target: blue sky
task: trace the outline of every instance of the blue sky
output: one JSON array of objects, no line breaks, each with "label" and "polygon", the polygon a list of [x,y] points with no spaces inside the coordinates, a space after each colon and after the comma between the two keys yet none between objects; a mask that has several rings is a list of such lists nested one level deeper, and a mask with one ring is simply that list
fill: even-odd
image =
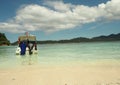
[{"label": "blue sky", "polygon": [[77,37],[87,37],[91,38],[92,37],[101,35],[105,35],[120,33],[120,9],[119,3],[120,5],[120,0],[1,0],[0,7],[0,32],[1,32],[5,33],[8,39],[12,42],[16,41],[18,37],[18,36],[23,34],[27,31],[37,36],[37,40],[52,40],[69,39]]}]

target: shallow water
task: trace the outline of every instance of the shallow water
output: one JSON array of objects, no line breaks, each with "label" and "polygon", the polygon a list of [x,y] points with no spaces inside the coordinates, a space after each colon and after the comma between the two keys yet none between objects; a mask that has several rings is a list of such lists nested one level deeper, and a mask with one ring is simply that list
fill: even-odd
[{"label": "shallow water", "polygon": [[38,45],[38,54],[34,55],[21,56],[15,55],[15,51],[17,46],[1,46],[0,49],[0,68],[13,67],[25,65],[63,65],[68,64],[66,65],[79,64],[96,64],[96,62],[103,63],[104,61],[108,62],[112,64],[116,64],[120,65],[119,60],[120,62],[120,42],[95,42],[93,43],[79,43],[61,44],[48,44]]}]

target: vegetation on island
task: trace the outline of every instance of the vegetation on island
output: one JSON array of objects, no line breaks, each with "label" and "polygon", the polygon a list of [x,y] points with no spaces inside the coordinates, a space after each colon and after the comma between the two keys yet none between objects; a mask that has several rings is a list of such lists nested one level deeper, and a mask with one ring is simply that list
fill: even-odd
[{"label": "vegetation on island", "polygon": [[[63,43],[74,43],[87,42],[102,42],[115,41],[120,41],[120,33],[116,34],[112,34],[107,36],[101,36],[90,38],[80,37],[67,40],[51,40],[41,41],[37,41],[37,44],[50,44]],[[11,44],[13,45],[17,45],[17,41],[13,43]]]},{"label": "vegetation on island", "polygon": [[4,33],[0,33],[0,46],[3,45],[10,45],[10,42],[6,37]]},{"label": "vegetation on island", "polygon": [[116,34],[112,34],[107,36],[101,36],[90,38],[80,37],[67,40],[57,40],[59,41],[55,40],[57,41],[53,40],[41,41],[37,41],[38,44],[48,44],[61,43],[74,43],[87,42],[102,42],[115,41],[120,41],[120,33]]}]

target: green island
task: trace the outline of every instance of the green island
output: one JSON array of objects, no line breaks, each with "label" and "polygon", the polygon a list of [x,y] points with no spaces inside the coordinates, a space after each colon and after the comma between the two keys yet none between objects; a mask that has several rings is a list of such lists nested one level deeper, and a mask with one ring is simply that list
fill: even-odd
[{"label": "green island", "polygon": [[[50,44],[63,43],[75,43],[88,42],[103,42],[116,41],[120,41],[120,33],[116,34],[112,34],[105,36],[101,35],[103,36],[101,36],[90,38],[80,37],[71,39],[61,40],[51,40],[41,41],[37,41],[37,44]],[[17,45],[17,41],[13,43],[10,44],[13,45]]]},{"label": "green island", "polygon": [[0,46],[6,45],[10,45],[10,42],[6,37],[4,33],[0,33]]}]

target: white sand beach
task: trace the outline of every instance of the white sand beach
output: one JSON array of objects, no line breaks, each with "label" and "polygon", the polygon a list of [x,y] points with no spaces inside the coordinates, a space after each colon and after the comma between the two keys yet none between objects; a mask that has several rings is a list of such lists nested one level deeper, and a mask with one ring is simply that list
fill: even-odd
[{"label": "white sand beach", "polygon": [[27,65],[29,66],[24,66],[20,68],[2,69],[0,69],[0,85],[120,85],[120,68],[119,66],[105,65],[90,65],[92,66],[84,65],[77,65],[69,66],[71,65],[59,66],[37,66]]}]

